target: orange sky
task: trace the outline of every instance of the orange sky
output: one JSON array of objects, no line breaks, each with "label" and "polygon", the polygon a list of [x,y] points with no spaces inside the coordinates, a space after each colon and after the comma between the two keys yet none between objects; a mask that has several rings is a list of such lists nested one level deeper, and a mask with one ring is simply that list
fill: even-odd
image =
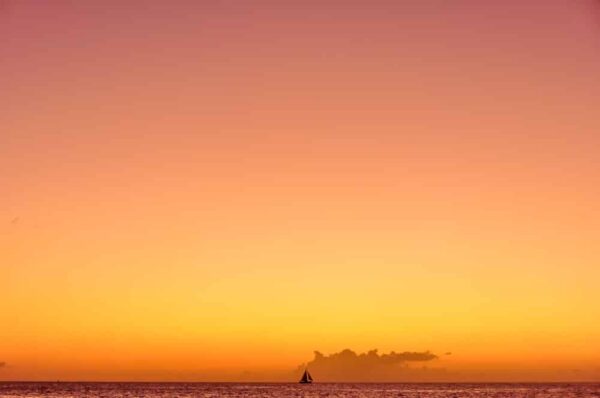
[{"label": "orange sky", "polygon": [[454,379],[600,379],[600,111],[600,2],[588,0],[519,0],[498,2],[474,0],[340,1],[54,1],[0,0],[0,359],[0,380],[65,379],[232,380],[245,369],[272,375],[311,360],[313,350],[331,353],[342,350],[426,351],[441,355],[432,366],[451,370]]}]

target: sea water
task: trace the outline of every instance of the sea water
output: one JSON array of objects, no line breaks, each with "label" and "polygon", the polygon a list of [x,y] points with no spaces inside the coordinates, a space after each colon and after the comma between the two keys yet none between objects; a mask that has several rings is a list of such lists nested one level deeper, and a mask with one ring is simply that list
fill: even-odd
[{"label": "sea water", "polygon": [[543,398],[600,397],[600,384],[587,383],[555,384],[538,383],[534,384],[519,384],[515,383],[505,384],[491,383],[466,384],[458,383],[449,384],[435,383],[428,384],[362,383],[316,383],[309,385],[278,383],[72,383],[66,382],[42,383],[0,382],[0,397],[101,397],[105,398],[128,397],[231,397],[358,397],[362,398],[377,397],[432,398],[485,397],[530,397]]},{"label": "sea water", "polygon": [[248,397],[252,398],[289,397],[354,397],[358,398],[383,397],[426,398],[467,398],[472,397],[499,398],[503,397],[536,398],[600,397],[600,384],[586,383],[550,383],[521,384],[515,383],[482,383],[472,384],[454,383],[450,384],[434,383],[429,384],[361,383],[316,383],[309,385],[278,383],[115,383],[55,382],[44,383],[0,382],[0,397],[54,397],[58,398],[71,397],[101,397],[106,398],[129,397]]}]

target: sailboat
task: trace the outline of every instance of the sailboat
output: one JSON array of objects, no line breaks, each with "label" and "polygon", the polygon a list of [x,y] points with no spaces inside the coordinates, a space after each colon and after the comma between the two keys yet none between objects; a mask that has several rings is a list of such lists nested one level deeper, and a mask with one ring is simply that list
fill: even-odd
[{"label": "sailboat", "polygon": [[313,382],[313,379],[307,369],[305,369],[305,371],[302,377],[299,382],[299,383],[304,384],[308,384]]}]

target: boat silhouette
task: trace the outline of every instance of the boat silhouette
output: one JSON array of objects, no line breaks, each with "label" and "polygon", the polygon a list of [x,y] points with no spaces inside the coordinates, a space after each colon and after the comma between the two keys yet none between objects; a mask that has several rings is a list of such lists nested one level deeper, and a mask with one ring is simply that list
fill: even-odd
[{"label": "boat silhouette", "polygon": [[307,369],[306,369],[302,377],[299,382],[299,383],[304,384],[309,384],[313,382],[313,379]]}]

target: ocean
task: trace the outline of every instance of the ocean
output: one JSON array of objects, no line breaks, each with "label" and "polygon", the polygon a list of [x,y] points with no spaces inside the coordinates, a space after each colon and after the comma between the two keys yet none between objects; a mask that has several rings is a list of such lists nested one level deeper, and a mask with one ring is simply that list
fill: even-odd
[{"label": "ocean", "polygon": [[464,398],[474,397],[505,398],[509,397],[538,398],[600,397],[600,384],[594,383],[505,383],[477,383],[473,384],[455,383],[450,384],[440,383],[413,384],[389,383],[382,384],[372,383],[316,383],[309,385],[302,385],[295,383],[128,383],[100,382],[96,383],[82,382],[0,382],[0,397],[54,397],[58,398],[71,397],[101,397],[105,398],[134,397],[152,398],[157,397],[248,397],[252,398],[291,397],[329,397],[357,398],[384,397],[425,398]]}]

